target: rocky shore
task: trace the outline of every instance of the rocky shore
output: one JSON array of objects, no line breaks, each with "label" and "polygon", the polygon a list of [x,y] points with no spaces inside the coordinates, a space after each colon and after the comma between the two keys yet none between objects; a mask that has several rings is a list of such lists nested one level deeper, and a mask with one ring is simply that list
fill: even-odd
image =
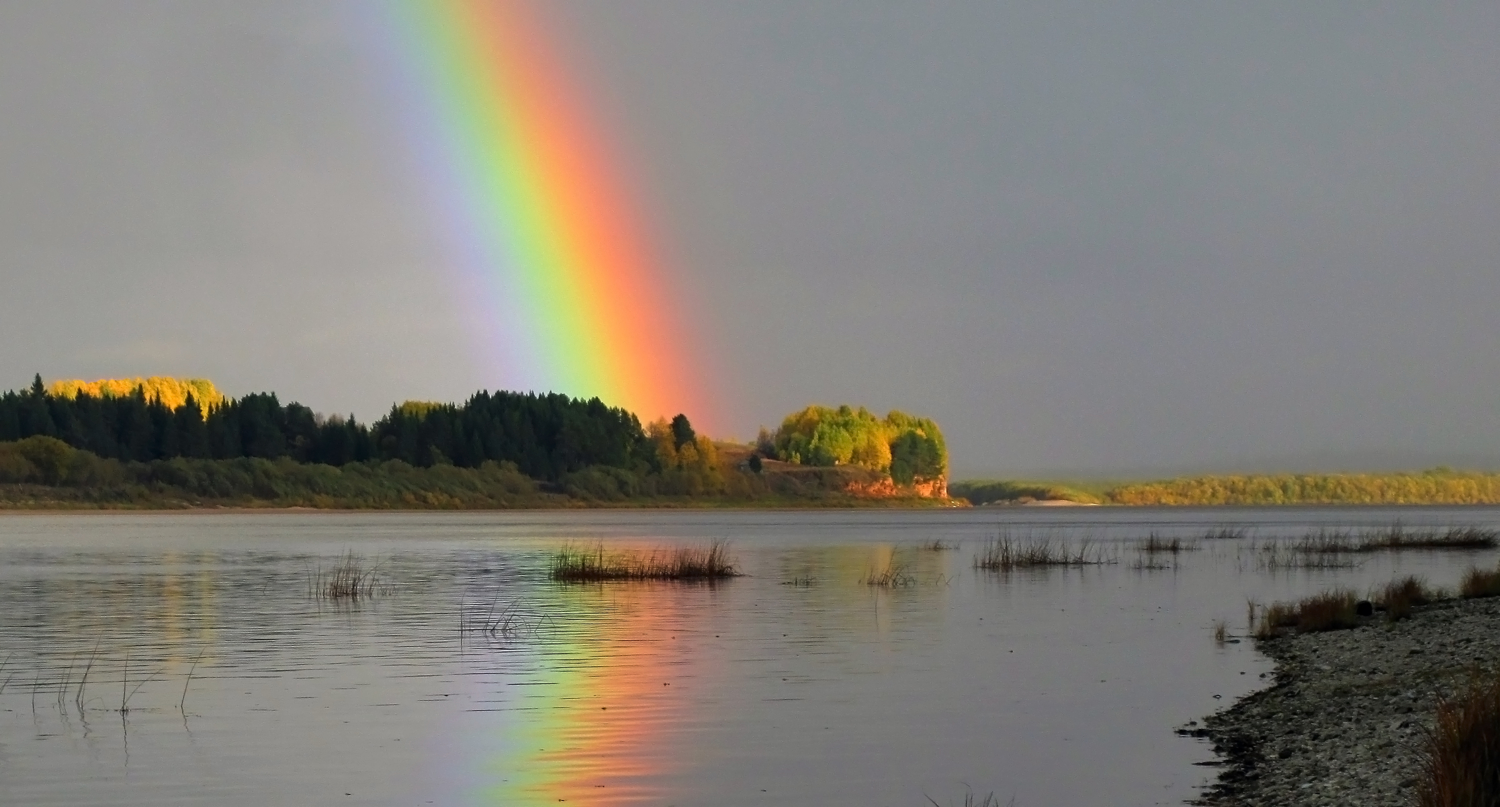
[{"label": "rocky shore", "polygon": [[1494,669],[1500,662],[1500,599],[1447,601],[1415,610],[1408,620],[1389,624],[1377,615],[1353,630],[1287,636],[1260,642],[1259,648],[1278,662],[1273,685],[1202,721],[1180,728],[1178,733],[1208,738],[1226,765],[1218,780],[1196,803],[1206,805],[1412,805],[1426,731],[1431,727],[1438,698],[1461,688],[1475,669]]}]

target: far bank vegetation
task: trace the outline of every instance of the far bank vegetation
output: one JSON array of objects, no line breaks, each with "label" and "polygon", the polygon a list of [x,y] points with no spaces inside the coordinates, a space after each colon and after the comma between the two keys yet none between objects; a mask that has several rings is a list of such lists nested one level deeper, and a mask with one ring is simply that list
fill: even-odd
[{"label": "far bank vegetation", "polygon": [[1500,504],[1500,475],[1437,468],[1417,473],[1366,474],[1300,474],[1197,477],[1118,486],[1107,491],[1105,498],[1110,503],[1126,505],[1273,505],[1296,504],[1387,505],[1414,504]]},{"label": "far bank vegetation", "polygon": [[[204,506],[441,509],[601,506],[831,506],[942,503],[947,454],[935,422],[894,413],[879,421],[863,410],[812,407],[789,418],[769,446],[719,441],[697,433],[685,414],[644,424],[633,414],[595,399],[581,400],[563,395],[480,391],[462,404],[407,401],[368,425],[351,416],[323,415],[265,392],[226,398],[209,381],[158,378],[43,383],[38,376],[29,389],[0,393],[0,508],[166,508]],[[868,420],[884,442],[854,462],[850,440]],[[916,483],[931,480],[930,491],[893,484],[893,476]]]},{"label": "far bank vegetation", "polygon": [[1059,482],[1016,480],[960,480],[950,484],[950,494],[976,505],[1015,504],[1049,500],[1134,506],[1394,505],[1500,504],[1500,474],[1436,468],[1420,472],[1371,474],[1283,474],[1204,476],[1145,482],[1108,483],[1098,482]]}]

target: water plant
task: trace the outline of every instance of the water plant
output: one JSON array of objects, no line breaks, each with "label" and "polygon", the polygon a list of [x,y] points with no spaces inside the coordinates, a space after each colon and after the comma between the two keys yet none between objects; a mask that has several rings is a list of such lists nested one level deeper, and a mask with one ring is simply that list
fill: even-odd
[{"label": "water plant", "polygon": [[1477,807],[1500,804],[1500,678],[1475,674],[1464,691],[1439,699],[1434,726],[1427,734],[1422,752],[1422,773],[1417,782],[1415,803],[1420,807]]},{"label": "water plant", "polygon": [[915,585],[917,581],[915,577],[907,572],[906,564],[891,560],[883,570],[872,570],[859,582],[868,586],[883,588],[895,588]]},{"label": "water plant", "polygon": [[1193,551],[1201,548],[1197,543],[1174,537],[1169,539],[1152,531],[1147,538],[1137,543],[1135,548],[1140,552],[1148,554],[1170,554],[1175,555],[1185,551]]},{"label": "water plant", "polygon": [[1074,567],[1110,564],[1116,561],[1085,539],[1074,548],[1063,542],[1055,543],[1047,539],[1016,540],[1004,534],[988,542],[974,561],[974,567],[978,569],[1007,572],[1019,569],[1051,567]]},{"label": "water plant", "polygon": [[1335,548],[1340,545],[1328,540],[1285,542],[1273,541],[1248,548],[1258,568],[1268,571],[1278,571],[1292,569],[1325,569],[1357,567],[1360,563],[1350,552]]},{"label": "water plant", "polygon": [[1358,551],[1401,550],[1476,550],[1493,548],[1500,544],[1500,531],[1475,527],[1451,527],[1444,530],[1431,529],[1418,531],[1408,531],[1399,522],[1362,538]]},{"label": "water plant", "polygon": [[[999,799],[993,791],[981,799],[977,798],[973,792],[969,791],[965,796],[962,807],[1002,807]],[[944,807],[931,797],[923,795],[933,807]],[[1007,807],[1013,807],[1016,799],[1013,798],[1006,803]]]},{"label": "water plant", "polygon": [[943,552],[957,550],[961,544],[954,541],[947,541],[940,539],[934,539],[921,543],[918,548],[922,551],[933,552]]},{"label": "water plant", "polygon": [[1213,635],[1214,641],[1218,644],[1222,644],[1226,643],[1229,637],[1229,629],[1227,620],[1214,620],[1213,627]]},{"label": "water plant", "polygon": [[347,551],[331,569],[326,572],[320,567],[309,577],[310,594],[316,599],[349,600],[366,599],[390,593],[391,586],[379,578],[377,564],[366,567],[363,558]]},{"label": "water plant", "polygon": [[546,617],[527,613],[517,600],[501,605],[498,593],[493,599],[482,617],[471,616],[466,602],[460,606],[459,632],[461,636],[477,634],[493,639],[513,639],[526,634],[534,635]]},{"label": "water plant", "polygon": [[728,542],[715,541],[706,546],[676,547],[666,550],[654,550],[648,553],[630,552],[607,553],[602,543],[587,548],[567,544],[553,554],[549,571],[549,579],[559,582],[588,582],[660,580],[713,580],[733,577],[741,575],[729,553]]}]

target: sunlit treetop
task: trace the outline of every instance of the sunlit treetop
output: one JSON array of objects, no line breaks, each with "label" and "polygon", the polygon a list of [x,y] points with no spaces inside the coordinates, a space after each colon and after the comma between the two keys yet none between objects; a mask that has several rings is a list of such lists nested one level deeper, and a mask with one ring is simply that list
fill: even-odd
[{"label": "sunlit treetop", "polygon": [[226,398],[209,379],[182,379],[154,376],[149,378],[103,379],[88,382],[80,380],[54,380],[47,387],[47,392],[55,396],[75,398],[81,394],[96,397],[128,397],[140,389],[147,400],[158,399],[169,408],[175,409],[185,404],[187,397],[191,395],[200,408],[205,410],[223,403]]}]

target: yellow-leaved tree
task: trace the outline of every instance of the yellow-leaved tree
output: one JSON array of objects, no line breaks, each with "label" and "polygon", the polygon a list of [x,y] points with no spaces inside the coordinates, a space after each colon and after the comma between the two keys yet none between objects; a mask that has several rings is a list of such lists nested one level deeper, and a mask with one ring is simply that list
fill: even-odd
[{"label": "yellow-leaved tree", "polygon": [[176,409],[186,402],[190,394],[203,412],[222,403],[226,398],[209,379],[182,379],[152,376],[147,378],[99,379],[94,381],[70,380],[55,380],[48,385],[47,392],[53,396],[75,398],[82,394],[94,397],[128,397],[140,389],[147,400],[158,399],[169,408]]}]

